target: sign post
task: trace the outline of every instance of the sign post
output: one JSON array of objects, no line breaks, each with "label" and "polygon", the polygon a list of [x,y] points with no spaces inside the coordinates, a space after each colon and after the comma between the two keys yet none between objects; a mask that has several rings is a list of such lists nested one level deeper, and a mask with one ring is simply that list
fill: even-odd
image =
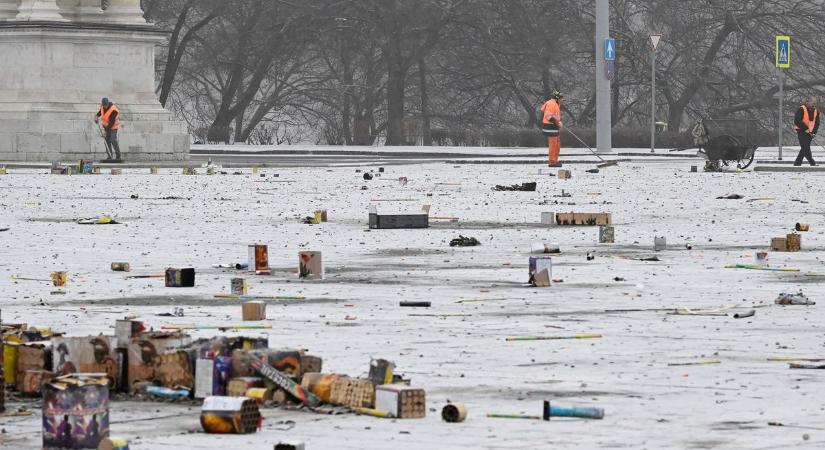
[{"label": "sign post", "polygon": [[[612,151],[611,79],[606,75],[614,64],[605,59],[605,44],[610,35],[610,0],[595,0],[595,9],[596,21],[595,34],[593,43],[596,51],[596,71],[595,75],[596,87],[596,109],[597,149],[598,153],[608,153]],[[615,56],[615,43],[613,48]]]},{"label": "sign post", "polygon": [[791,38],[788,36],[776,36],[776,66],[778,70],[779,98],[779,110],[777,122],[778,142],[778,158],[781,162],[783,158],[783,145],[784,125],[783,121],[784,101],[784,81],[785,75],[784,71],[791,67]]},{"label": "sign post", "polygon": [[661,39],[662,35],[657,33],[652,33],[648,36],[650,37],[651,49],[652,72],[651,77],[651,153],[655,153],[656,116],[656,51]]}]

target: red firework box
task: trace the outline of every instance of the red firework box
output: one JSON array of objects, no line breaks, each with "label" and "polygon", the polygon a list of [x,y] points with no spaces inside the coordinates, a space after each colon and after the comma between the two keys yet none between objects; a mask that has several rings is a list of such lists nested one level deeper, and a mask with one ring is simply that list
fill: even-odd
[{"label": "red firework box", "polygon": [[259,275],[267,275],[271,273],[269,266],[268,249],[267,245],[260,244],[248,245],[248,269]]},{"label": "red firework box", "polygon": [[109,380],[104,374],[73,374],[60,377],[45,385],[43,399],[43,446],[44,450],[59,449],[97,449],[101,441],[109,435],[109,393],[108,388]]}]

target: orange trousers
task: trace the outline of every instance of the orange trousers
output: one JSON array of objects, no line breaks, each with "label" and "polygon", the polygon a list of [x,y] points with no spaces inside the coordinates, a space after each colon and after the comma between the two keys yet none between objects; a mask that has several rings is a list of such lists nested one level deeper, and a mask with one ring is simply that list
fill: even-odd
[{"label": "orange trousers", "polygon": [[561,137],[548,137],[548,151],[549,149],[548,158],[548,164],[554,164],[558,163],[560,154],[561,144]]}]

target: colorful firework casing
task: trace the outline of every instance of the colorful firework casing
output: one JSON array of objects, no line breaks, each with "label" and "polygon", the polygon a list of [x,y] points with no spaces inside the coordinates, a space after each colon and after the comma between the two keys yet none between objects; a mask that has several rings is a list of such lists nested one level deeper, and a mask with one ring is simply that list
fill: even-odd
[{"label": "colorful firework casing", "polygon": [[195,268],[186,268],[182,269],[168,268],[165,273],[165,287],[174,287],[178,288],[183,287],[195,287]]},{"label": "colorful firework casing", "polygon": [[543,414],[543,420],[548,421],[552,417],[568,417],[603,420],[604,414],[604,410],[601,408],[589,407],[567,407],[552,405],[550,401],[544,401]]},{"label": "colorful firework casing", "polygon": [[613,244],[615,241],[615,228],[611,225],[603,225],[599,227],[599,243],[604,244]]},{"label": "colorful firework casing", "polygon": [[324,402],[328,403],[330,402],[332,386],[334,382],[343,376],[336,374],[306,373],[303,376],[301,386],[318,397]]},{"label": "colorful firework casing", "polygon": [[43,386],[54,378],[54,372],[43,370],[26,370],[22,377],[18,377],[17,389],[20,394],[31,396],[38,396],[42,394]]},{"label": "colorful firework casing", "polygon": [[218,434],[245,434],[257,432],[261,418],[257,402],[252,399],[240,397],[227,397],[214,396],[205,398],[202,408],[200,420],[205,433]]},{"label": "colorful firework casing", "polygon": [[231,278],[231,295],[248,295],[248,283],[246,279],[242,278]]},{"label": "colorful firework casing", "polygon": [[67,276],[66,272],[60,271],[51,273],[51,279],[54,286],[59,287],[65,286],[67,282]]},{"label": "colorful firework casing", "polygon": [[285,374],[275,369],[271,366],[260,359],[252,359],[250,364],[252,368],[258,371],[264,376],[274,382],[292,396],[308,406],[314,407],[319,405],[321,401],[318,397],[303,388]]},{"label": "colorful firework casing", "polygon": [[195,398],[206,398],[210,396],[222,396],[226,394],[230,376],[232,364],[232,357],[216,357],[213,359],[199,359],[196,361],[195,394]]},{"label": "colorful firework casing", "polygon": [[248,268],[258,274],[269,274],[270,272],[268,254],[268,249],[267,245],[258,244],[248,245]]},{"label": "colorful firework casing", "polygon": [[395,365],[394,363],[383,359],[373,359],[370,364],[370,368],[368,378],[373,384],[377,385],[390,384],[393,382]]},{"label": "colorful firework casing", "polygon": [[324,271],[321,252],[313,251],[303,251],[299,253],[299,276],[301,279],[314,280],[323,280],[325,275]]},{"label": "colorful firework casing", "polygon": [[43,449],[97,449],[102,440],[109,436],[109,396],[108,385],[109,381],[106,377],[92,374],[72,374],[56,379],[45,386],[43,400]]}]

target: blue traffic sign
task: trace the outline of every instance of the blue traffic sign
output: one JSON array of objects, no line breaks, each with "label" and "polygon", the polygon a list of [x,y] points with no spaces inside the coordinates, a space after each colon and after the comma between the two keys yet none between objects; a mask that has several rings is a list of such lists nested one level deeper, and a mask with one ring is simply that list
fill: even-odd
[{"label": "blue traffic sign", "polygon": [[611,38],[605,39],[604,56],[605,61],[615,61],[616,57],[616,44],[615,39]]},{"label": "blue traffic sign", "polygon": [[791,64],[791,38],[788,36],[776,36],[776,66],[782,69],[786,69],[790,68]]}]

